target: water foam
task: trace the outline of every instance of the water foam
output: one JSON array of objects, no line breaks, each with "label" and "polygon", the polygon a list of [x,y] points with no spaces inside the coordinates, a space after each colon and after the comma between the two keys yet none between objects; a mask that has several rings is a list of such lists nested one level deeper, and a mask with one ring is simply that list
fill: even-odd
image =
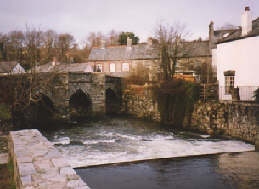
[{"label": "water foam", "polygon": [[[58,147],[63,153],[69,161],[73,167],[85,167],[93,165],[127,162],[143,160],[149,159],[168,158],[189,156],[211,154],[219,153],[224,152],[235,152],[250,151],[254,150],[254,146],[240,141],[222,141],[204,140],[206,139],[198,140],[193,140],[175,139],[171,136],[164,136],[160,135],[154,136],[152,140],[145,140],[143,137],[142,140],[136,140],[140,138],[139,136],[135,138],[131,135],[132,136],[127,137],[128,141],[123,143],[123,147],[114,139],[109,140],[85,141],[84,144],[87,144],[89,148],[85,149],[83,147],[76,149],[74,148]],[[107,142],[117,143],[118,146],[114,148],[109,147],[109,145],[103,147],[103,149],[97,148],[91,148],[91,144],[97,144],[102,142],[106,143]]]}]

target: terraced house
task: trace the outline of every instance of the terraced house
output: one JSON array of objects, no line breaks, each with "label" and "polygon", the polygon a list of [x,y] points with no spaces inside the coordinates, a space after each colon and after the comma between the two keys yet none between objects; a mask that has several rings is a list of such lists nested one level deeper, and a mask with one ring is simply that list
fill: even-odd
[{"label": "terraced house", "polygon": [[[146,74],[150,81],[151,80],[157,79],[160,77],[160,73],[159,50],[156,43],[150,37],[147,42],[148,43],[143,43],[132,45],[132,40],[128,38],[127,45],[105,46],[104,42],[101,47],[95,47],[91,50],[88,61],[94,67],[94,71],[101,72],[105,72],[112,75],[117,76],[128,76],[130,73],[139,71],[139,74]],[[177,72],[181,73],[185,71],[196,70],[203,64],[211,64],[211,55],[210,50],[209,41],[203,41],[198,41],[186,42],[185,44],[187,47],[179,59],[177,66]]]}]

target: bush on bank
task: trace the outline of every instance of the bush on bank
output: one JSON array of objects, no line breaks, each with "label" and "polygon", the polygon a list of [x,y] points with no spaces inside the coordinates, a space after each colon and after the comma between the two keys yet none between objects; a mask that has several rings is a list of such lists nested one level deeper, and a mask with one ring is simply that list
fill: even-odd
[{"label": "bush on bank", "polygon": [[161,123],[164,124],[173,126],[175,128],[179,128],[183,127],[184,120],[185,121],[189,122],[194,103],[199,99],[199,84],[193,83],[178,79],[170,79],[172,80],[164,81],[153,86],[153,94],[154,98],[158,103],[158,107],[160,112],[161,118]]}]

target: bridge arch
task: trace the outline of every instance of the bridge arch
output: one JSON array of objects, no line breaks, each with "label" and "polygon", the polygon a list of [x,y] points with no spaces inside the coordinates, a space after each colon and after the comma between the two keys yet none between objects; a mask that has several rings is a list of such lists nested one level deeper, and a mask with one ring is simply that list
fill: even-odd
[{"label": "bridge arch", "polygon": [[115,92],[115,91],[110,88],[108,88],[107,90],[106,88],[105,95],[105,110],[106,114],[116,114],[120,112],[121,104],[121,99]]},{"label": "bridge arch", "polygon": [[[26,116],[22,120],[26,122],[26,123],[21,123],[22,124],[28,124],[27,126],[34,128],[44,128],[50,123],[52,123],[56,110],[54,104],[52,100],[48,95],[42,93],[38,93],[40,94],[35,95],[29,106],[23,114],[23,116]],[[23,126],[18,123],[16,125],[21,128],[25,127]],[[26,121],[28,119],[27,123]],[[18,115],[13,115],[16,116]]]},{"label": "bridge arch", "polygon": [[87,119],[91,117],[92,113],[92,101],[89,94],[84,92],[82,89],[78,89],[70,96],[69,103],[70,119],[79,121]]}]

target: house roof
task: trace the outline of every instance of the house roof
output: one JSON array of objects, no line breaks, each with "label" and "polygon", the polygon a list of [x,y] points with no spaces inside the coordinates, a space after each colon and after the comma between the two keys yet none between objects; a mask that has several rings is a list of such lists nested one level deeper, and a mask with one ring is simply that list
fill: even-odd
[{"label": "house roof", "polygon": [[[88,60],[91,61],[104,61],[111,60],[109,61],[116,60],[133,60],[154,59],[158,59],[159,57],[159,50],[156,46],[152,46],[146,43],[140,43],[142,44],[133,45],[131,48],[124,45],[105,47],[106,48],[94,47],[91,51]],[[183,53],[182,57],[191,57],[210,56],[209,41],[195,41],[193,42],[188,42],[184,43],[186,46]]]},{"label": "house roof", "polygon": [[187,42],[185,43],[185,47],[183,49],[184,53],[180,56],[185,57],[198,57],[211,56],[209,42],[208,40],[206,41],[197,41]]},{"label": "house roof", "polygon": [[155,49],[148,45],[149,44],[141,43],[143,44],[132,45],[132,47],[127,47],[126,45],[114,46],[107,47],[103,48],[95,47],[91,50],[88,60],[90,61],[97,60],[128,60],[147,59],[154,59],[158,58],[158,54],[157,49]]},{"label": "house roof", "polygon": [[15,61],[10,61],[12,62],[0,62],[0,73],[8,73],[12,71],[14,67],[19,63]]},{"label": "house roof", "polygon": [[[249,35],[243,36],[242,35],[242,31],[241,27],[238,29],[229,33],[230,34],[226,37],[224,37],[218,40],[217,43],[221,43],[230,42],[236,40],[245,38],[250,37],[258,36],[259,34],[259,17],[255,20],[253,20],[252,25],[252,31],[247,34]],[[215,32],[217,32],[216,30]]]},{"label": "house roof", "polygon": [[38,72],[50,72],[54,71],[59,72],[92,72],[92,69],[89,63],[75,63],[69,64],[57,62],[56,62],[54,67],[52,63],[52,62],[45,64],[37,67],[36,70]]}]

